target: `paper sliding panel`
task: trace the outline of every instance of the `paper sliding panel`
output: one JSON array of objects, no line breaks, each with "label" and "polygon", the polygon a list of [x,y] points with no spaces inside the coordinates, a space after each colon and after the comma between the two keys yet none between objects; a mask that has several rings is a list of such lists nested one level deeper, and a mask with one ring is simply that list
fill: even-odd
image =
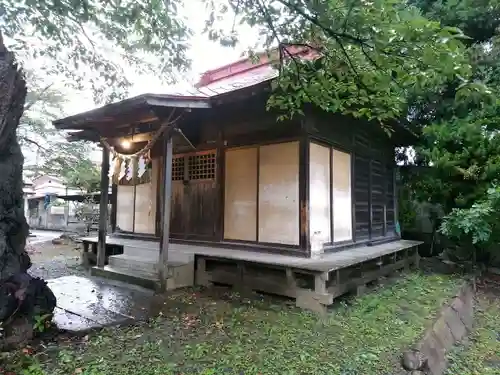
[{"label": "paper sliding panel", "polygon": [[154,204],[153,200],[156,195],[157,194],[153,194],[152,183],[146,183],[144,184],[140,184],[136,186],[135,217],[135,223],[134,232],[139,233],[154,234],[154,221],[155,217],[153,208]]},{"label": "paper sliding panel", "polygon": [[136,211],[135,216],[135,225],[134,232],[136,233],[155,234],[156,210],[156,205],[157,187],[159,171],[159,163],[158,159],[152,159],[151,182],[137,185],[136,188],[136,196],[135,207]]},{"label": "paper sliding panel", "polygon": [[333,238],[334,242],[344,241],[352,239],[352,213],[351,200],[351,155],[334,149],[332,158],[333,166],[332,186],[333,190]]},{"label": "paper sliding panel", "polygon": [[321,248],[323,244],[331,242],[331,223],[330,182],[330,148],[316,144],[310,143],[310,160],[309,173],[310,179],[309,183],[310,217],[310,235],[311,246]]},{"label": "paper sliding panel", "polygon": [[124,231],[133,232],[133,217],[134,203],[133,186],[117,185],[117,226],[120,230]]},{"label": "paper sliding panel", "polygon": [[228,150],[225,155],[225,191],[224,214],[224,238],[227,239],[251,241],[256,241],[257,209],[257,148]]},{"label": "paper sliding panel", "polygon": [[259,170],[259,242],[295,245],[299,245],[299,142],[294,142],[269,145],[260,147]]}]

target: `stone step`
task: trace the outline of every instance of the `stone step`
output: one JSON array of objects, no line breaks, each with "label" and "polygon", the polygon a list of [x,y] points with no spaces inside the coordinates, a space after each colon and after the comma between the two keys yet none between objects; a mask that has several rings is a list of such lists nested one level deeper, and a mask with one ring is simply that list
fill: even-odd
[{"label": "stone step", "polygon": [[122,255],[118,255],[110,256],[108,261],[110,266],[116,269],[120,269],[122,272],[133,272],[137,274],[141,274],[148,277],[156,277],[159,271],[158,267],[158,263],[156,259],[145,257],[133,256],[121,254]]},{"label": "stone step", "polygon": [[[159,248],[143,247],[128,246],[124,246],[124,251],[123,255],[141,258],[145,257],[153,259],[157,259],[160,253]],[[183,262],[188,263],[194,261],[194,254],[190,252],[176,250],[173,245],[169,250],[168,257],[170,261],[177,262]]]},{"label": "stone step", "polygon": [[120,254],[118,255],[113,255],[108,258],[110,262],[115,262],[128,263],[133,266],[133,265],[137,265],[147,267],[155,266],[158,262],[158,258],[153,258],[145,256],[133,256],[125,254]]},{"label": "stone step", "polygon": [[123,246],[124,254],[132,256],[137,256],[140,254],[144,254],[149,257],[154,257],[159,255],[159,250],[160,252],[159,246],[148,247],[144,246],[134,246],[127,245]]},{"label": "stone step", "polygon": [[91,267],[91,275],[94,276],[115,280],[140,286],[144,288],[156,290],[159,286],[159,282],[158,278],[148,277],[130,270],[125,270],[108,265],[103,268],[95,267]]},{"label": "stone step", "polygon": [[[91,275],[102,277],[129,283],[151,289],[157,289],[159,286],[159,277],[158,273],[152,274],[139,270],[139,271],[129,268],[124,268],[108,265],[103,268],[95,267],[91,267]],[[166,282],[166,290],[172,290],[185,287],[189,287],[194,285],[194,262],[187,263],[179,262],[170,262],[168,269],[168,276]]]},{"label": "stone step", "polygon": [[[159,266],[156,259],[143,256],[133,256],[122,254],[109,257],[109,268],[121,274],[134,276],[151,280],[158,280],[159,276]],[[185,259],[179,260],[171,259],[168,264],[168,274],[167,289],[173,289],[190,286],[194,285],[194,262]]]}]

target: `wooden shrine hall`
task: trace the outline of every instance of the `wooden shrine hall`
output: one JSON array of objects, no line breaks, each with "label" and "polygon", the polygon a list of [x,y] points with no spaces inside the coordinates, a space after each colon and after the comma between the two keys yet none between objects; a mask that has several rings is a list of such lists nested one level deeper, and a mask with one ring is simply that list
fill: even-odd
[{"label": "wooden shrine hall", "polygon": [[[171,95],[145,94],[53,122],[56,128],[72,131],[70,139],[94,141],[102,146],[101,191],[106,192],[111,183],[113,194],[110,202],[107,193],[101,194],[99,236],[82,239],[90,260],[95,253],[95,265],[90,268],[92,274],[124,280],[155,288],[168,289],[198,284],[221,283],[295,298],[298,306],[323,311],[338,296],[394,271],[418,262],[417,242],[401,240],[398,227],[395,170],[395,147],[409,145],[414,138],[405,128],[395,125],[392,136],[387,136],[378,125],[344,116],[326,113],[314,108],[304,108],[304,116],[285,121],[277,121],[277,113],[266,110],[266,103],[271,93],[271,81],[278,76],[267,55],[263,54],[257,63],[244,59],[204,74],[192,93]],[[292,53],[301,58],[310,58],[310,51],[296,47]],[[111,207],[110,224],[107,213],[108,203]]]}]

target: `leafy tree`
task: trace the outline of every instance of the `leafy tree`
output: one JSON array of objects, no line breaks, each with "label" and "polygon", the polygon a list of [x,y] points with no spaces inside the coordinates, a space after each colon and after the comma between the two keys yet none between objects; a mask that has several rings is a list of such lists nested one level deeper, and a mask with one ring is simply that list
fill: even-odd
[{"label": "leafy tree", "polygon": [[422,135],[417,146],[416,164],[432,166],[425,174],[420,174],[407,185],[414,191],[418,200],[440,205],[445,210],[441,232],[452,241],[453,255],[463,259],[471,259],[486,262],[498,261],[498,237],[488,235],[492,223],[500,218],[495,210],[489,209],[495,206],[496,183],[500,176],[500,121],[500,103],[498,99],[500,92],[500,49],[498,32],[500,5],[497,1],[482,0],[477,2],[455,0],[446,2],[438,1],[414,1],[430,18],[440,21],[443,25],[462,28],[471,38],[467,40],[467,57],[470,61],[472,86],[456,95],[461,83],[459,79],[450,80],[438,90],[429,90],[419,97],[412,98],[413,129]]},{"label": "leafy tree", "polygon": [[442,223],[441,230],[448,237],[456,241],[454,250],[454,255],[460,259],[471,259],[475,262],[480,261],[484,264],[500,264],[500,223],[498,213],[500,209],[500,187],[495,185],[488,189],[482,198],[473,203],[471,207],[462,209],[454,208],[448,215]]},{"label": "leafy tree", "polygon": [[[441,28],[439,22],[429,20],[421,16],[416,8],[401,0],[333,0],[308,2],[300,0],[205,0],[209,8],[206,30],[210,38],[219,40],[225,45],[238,42],[238,34],[235,27],[225,34],[218,21],[227,22],[229,17],[252,26],[264,37],[261,47],[279,46],[286,47],[289,43],[306,45],[318,50],[324,58],[315,63],[294,60],[294,66],[284,70],[280,86],[288,91],[286,95],[277,95],[271,104],[282,108],[292,114],[300,110],[302,104],[311,102],[326,109],[384,120],[400,116],[405,106],[407,91],[440,84],[447,76],[459,74],[467,79],[468,67],[464,65],[460,30],[452,28]],[[68,77],[80,83],[89,82],[98,98],[112,99],[130,84],[123,67],[124,61],[141,72],[154,72],[159,78],[172,77],[171,73],[174,68],[185,69],[189,64],[186,54],[190,32],[184,21],[181,0],[158,1],[154,0],[133,1],[129,0],[100,2],[92,0],[22,1],[0,0],[0,28],[12,41],[11,46],[16,52],[24,54],[28,51],[31,57],[47,56],[56,62],[55,70],[65,72]],[[286,48],[280,48],[283,60],[289,57]],[[89,68],[99,74],[89,74]]]},{"label": "leafy tree", "polygon": [[17,132],[24,155],[31,155],[31,164],[29,161],[25,166],[25,171],[34,177],[43,174],[52,174],[62,177],[69,186],[76,187],[85,192],[93,192],[97,190],[100,178],[99,169],[91,159],[91,153],[95,149],[91,144],[80,142],[69,143],[65,138],[65,134],[54,128],[50,122],[62,116],[65,99],[64,95],[50,84],[44,83],[33,71],[27,70],[25,75],[29,82],[23,114]]},{"label": "leafy tree", "polygon": [[31,70],[25,70],[24,72],[27,83],[27,92],[23,115],[20,122],[17,132],[20,143],[25,152],[30,149],[37,149],[46,146],[48,140],[52,137],[58,134],[55,128],[51,125],[51,121],[58,117],[63,111],[63,107],[65,103],[65,98],[61,92],[53,88],[53,85],[43,82],[35,72]]},{"label": "leafy tree", "polygon": [[[63,178],[68,186],[74,187],[79,189],[84,193],[99,192],[100,184],[100,169],[91,158],[90,155],[95,148],[91,144],[83,142],[69,142],[63,140],[58,142],[53,142],[50,155],[47,155],[42,164],[35,167],[38,174],[44,173],[59,176]],[[46,149],[44,153],[49,152]]]},{"label": "leafy tree", "polygon": [[172,72],[174,68],[184,70],[190,65],[186,55],[190,30],[186,27],[181,10],[182,0],[171,0],[167,1],[149,0],[137,1],[133,0],[109,1],[85,0],[80,1],[66,0],[0,0],[0,29],[9,48],[21,58],[47,59],[51,68],[47,70],[60,76],[62,72],[71,84],[76,83],[81,87],[88,84],[93,90],[96,100],[111,100],[123,93],[131,83],[125,71],[128,65],[138,72],[154,72],[160,78],[173,78]]},{"label": "leafy tree", "polygon": [[[216,13],[230,9],[244,22],[258,29],[263,37],[263,46],[279,46],[281,74],[278,84],[279,89],[268,104],[285,110],[285,116],[301,114],[304,104],[312,104],[327,111],[338,112],[377,121],[384,125],[391,121],[401,119],[406,113],[409,95],[441,87],[450,79],[460,76],[465,82],[471,72],[462,41],[465,37],[459,29],[452,27],[445,27],[420,15],[418,9],[400,0],[376,0],[368,3],[362,0],[335,0],[306,2],[301,0],[229,0],[218,9],[212,2],[213,14],[206,28],[213,39],[238,41],[237,30],[232,30],[227,34],[212,31],[217,23]],[[294,58],[287,47],[292,44],[307,47],[317,52],[321,58],[312,60]]]}]

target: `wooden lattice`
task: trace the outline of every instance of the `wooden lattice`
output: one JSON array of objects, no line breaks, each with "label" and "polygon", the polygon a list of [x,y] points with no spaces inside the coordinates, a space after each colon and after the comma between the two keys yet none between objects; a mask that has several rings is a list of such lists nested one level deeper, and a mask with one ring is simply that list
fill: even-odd
[{"label": "wooden lattice", "polygon": [[175,181],[182,181],[184,178],[184,157],[182,156],[180,157],[174,157],[172,161],[172,180]]},{"label": "wooden lattice", "polygon": [[189,180],[215,179],[216,171],[216,153],[205,153],[207,154],[191,155],[188,158],[188,174]]}]

